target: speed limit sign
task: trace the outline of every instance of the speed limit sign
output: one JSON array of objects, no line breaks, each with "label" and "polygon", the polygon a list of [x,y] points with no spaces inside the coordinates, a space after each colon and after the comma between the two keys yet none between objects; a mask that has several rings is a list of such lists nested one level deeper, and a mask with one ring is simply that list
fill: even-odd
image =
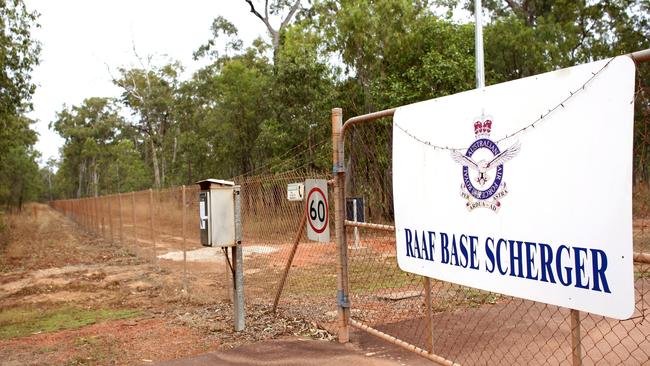
[{"label": "speed limit sign", "polygon": [[329,223],[329,211],[327,181],[323,179],[307,179],[305,182],[305,192],[307,192],[306,208],[307,212],[307,235],[310,240],[321,242],[330,242]]}]

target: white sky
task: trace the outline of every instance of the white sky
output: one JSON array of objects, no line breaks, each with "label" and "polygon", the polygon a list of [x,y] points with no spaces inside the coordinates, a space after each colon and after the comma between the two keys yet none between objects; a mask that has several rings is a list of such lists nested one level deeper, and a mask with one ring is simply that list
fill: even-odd
[{"label": "white sky", "polygon": [[210,27],[214,18],[220,15],[234,23],[246,45],[259,36],[268,37],[263,24],[249,12],[249,6],[242,0],[25,0],[28,9],[37,11],[41,14],[39,21],[41,28],[34,31],[33,36],[42,43],[41,62],[32,75],[37,87],[33,100],[34,111],[28,115],[37,121],[34,127],[40,136],[35,148],[42,153],[43,164],[50,157],[58,157],[63,141],[56,133],[48,129],[48,125],[62,108],[64,103],[68,106],[80,104],[86,97],[118,97],[119,89],[112,85],[107,65],[114,71],[121,66],[135,66],[139,64],[133,52],[133,43],[140,56],[154,55],[159,60],[171,59],[180,61],[185,67],[188,75],[202,65],[192,60],[192,52],[211,38]]}]

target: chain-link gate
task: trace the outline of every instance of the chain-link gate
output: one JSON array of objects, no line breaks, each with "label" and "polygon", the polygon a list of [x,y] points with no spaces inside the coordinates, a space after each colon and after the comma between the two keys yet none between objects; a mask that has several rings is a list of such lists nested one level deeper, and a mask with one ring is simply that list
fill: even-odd
[{"label": "chain-link gate", "polygon": [[[332,113],[335,190],[337,226],[344,226],[345,230],[337,231],[340,255],[340,267],[345,273],[339,276],[339,339],[347,342],[350,325],[441,364],[529,364],[533,365],[582,364],[646,364],[650,359],[650,252],[650,238],[649,227],[650,205],[635,195],[634,235],[635,313],[630,319],[622,321],[422,277],[401,271],[397,266],[392,189],[392,118],[395,108],[352,118],[343,123],[341,109],[334,109]],[[340,209],[345,203],[345,197],[362,197],[365,204],[366,223],[345,220]],[[650,51],[646,50],[632,55],[636,62],[650,61]]]}]

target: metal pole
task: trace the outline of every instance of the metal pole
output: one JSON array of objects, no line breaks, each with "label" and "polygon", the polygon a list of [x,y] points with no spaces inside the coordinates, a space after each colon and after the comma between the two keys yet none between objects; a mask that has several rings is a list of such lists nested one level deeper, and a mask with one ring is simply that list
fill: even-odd
[{"label": "metal pole", "polygon": [[482,9],[481,0],[475,0],[475,50],[476,72],[476,82],[477,88],[482,88],[485,86],[484,67],[483,35],[482,22]]},{"label": "metal pole", "polygon": [[275,314],[280,298],[282,292],[290,269],[301,238],[305,228],[307,220],[307,208],[305,203],[304,211],[296,234],[291,251],[284,270],[283,274],[277,289],[272,310]]},{"label": "metal pole", "polygon": [[186,186],[182,184],[181,190],[182,208],[182,237],[183,259],[183,285],[185,293],[187,294],[188,288],[187,268],[186,245]]},{"label": "metal pole", "polygon": [[332,113],[333,164],[334,177],[335,181],[334,187],[335,219],[336,226],[335,228],[337,243],[338,257],[339,261],[337,265],[337,299],[339,324],[338,339],[340,343],[347,343],[349,340],[349,330],[350,312],[348,274],[348,260],[347,245],[345,225],[345,179],[344,156],[344,142],[342,134],[342,108],[333,108]]},{"label": "metal pole", "polygon": [[354,320],[349,321],[352,326],[369,333],[392,344],[399,346],[405,349],[437,363],[441,365],[450,366],[460,366],[457,363],[434,354],[432,354],[412,344],[406,342],[369,326]]},{"label": "metal pole", "polygon": [[[353,230],[354,230],[355,245],[354,246],[355,249],[359,249],[360,247],[359,229],[355,226]],[[353,205],[353,217],[355,222],[358,222],[357,209],[357,199],[352,199]]]},{"label": "metal pole", "polygon": [[580,312],[577,310],[571,309],[570,317],[571,319],[571,330],[572,352],[572,366],[582,366],[581,337]]},{"label": "metal pole", "polygon": [[427,338],[428,352],[433,354],[434,348],[433,321],[432,316],[433,316],[432,309],[431,286],[431,279],[428,277],[424,277],[424,286],[426,307],[427,327]]},{"label": "metal pole", "polygon": [[119,235],[120,243],[122,244],[124,243],[123,238],[123,219],[122,206],[121,193],[118,193],[117,197],[118,197],[119,220]]},{"label": "metal pole", "polygon": [[234,302],[233,306],[234,310],[235,326],[235,331],[243,331],[245,328],[245,311],[243,279],[243,262],[242,239],[241,208],[240,193],[240,186],[234,187],[235,213],[235,245],[232,249],[233,266],[235,271],[233,280],[234,286]]}]

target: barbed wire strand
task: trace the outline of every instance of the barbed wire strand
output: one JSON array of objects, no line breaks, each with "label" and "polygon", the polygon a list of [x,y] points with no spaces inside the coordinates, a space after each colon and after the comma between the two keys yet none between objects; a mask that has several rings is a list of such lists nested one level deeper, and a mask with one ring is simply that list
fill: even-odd
[{"label": "barbed wire strand", "polygon": [[[616,57],[612,58],[596,72],[591,72],[591,77],[577,89],[573,91],[569,91],[569,96],[568,96],[552,108],[545,113],[541,114],[540,117],[531,123],[495,141],[497,144],[503,141],[516,136],[524,132],[529,129],[535,128],[539,124],[547,117],[559,108],[564,108],[566,103],[570,101],[575,96],[586,89],[586,86],[600,74]],[[464,150],[467,148],[457,148],[432,144],[431,142],[422,139],[411,133],[394,121],[395,126],[407,135],[413,139],[436,150],[459,151]]]}]

